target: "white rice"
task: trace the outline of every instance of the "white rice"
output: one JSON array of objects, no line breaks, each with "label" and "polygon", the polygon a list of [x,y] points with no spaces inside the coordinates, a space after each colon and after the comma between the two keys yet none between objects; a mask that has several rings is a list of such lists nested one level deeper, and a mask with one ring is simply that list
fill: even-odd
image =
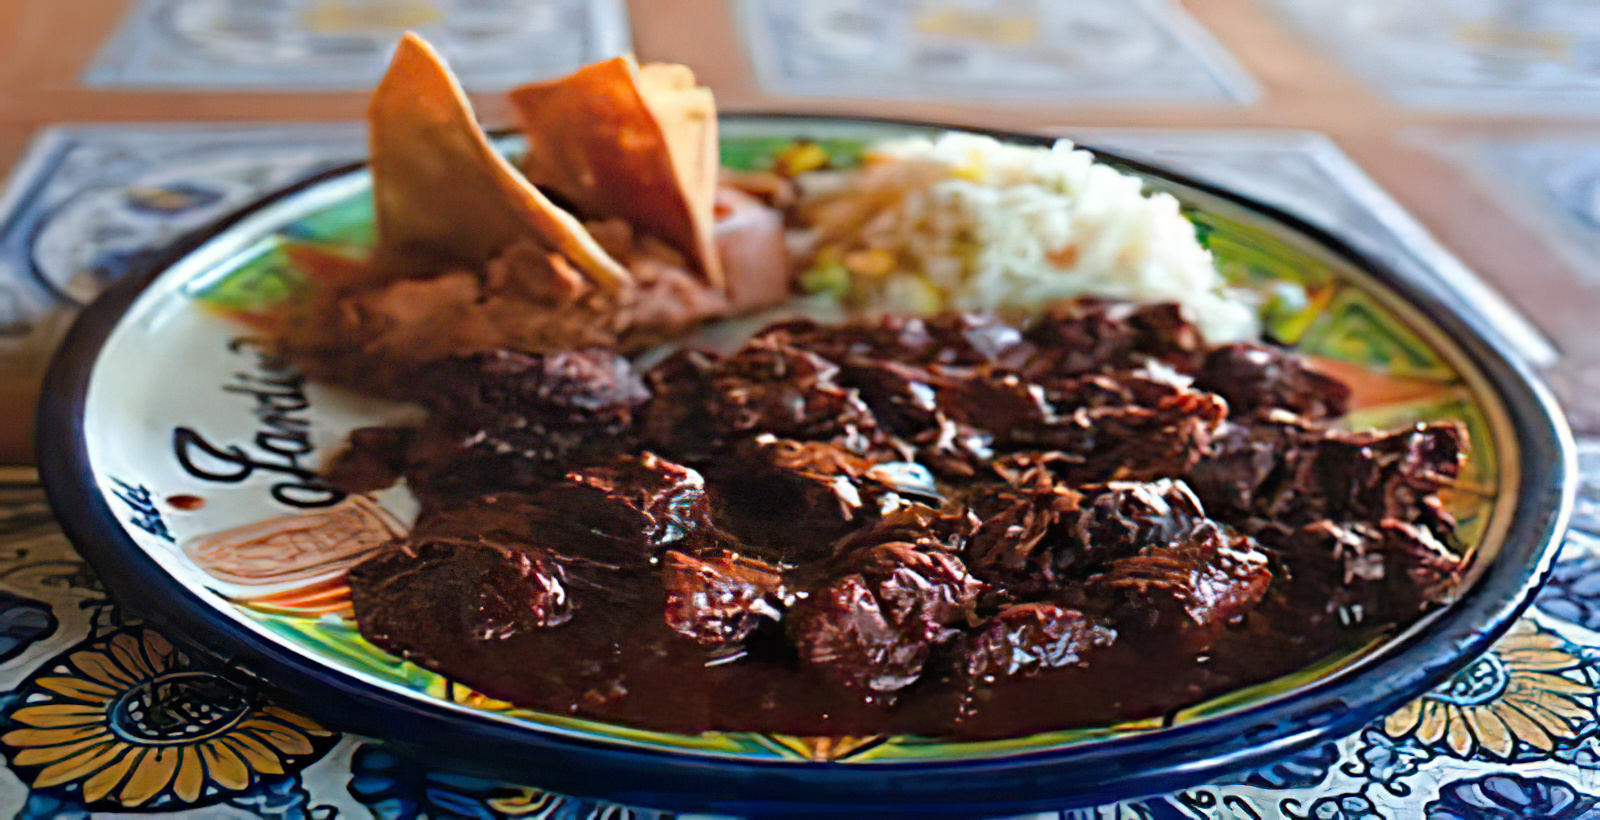
[{"label": "white rice", "polygon": [[[1228,288],[1173,197],[1164,193],[1144,194],[1142,180],[1095,162],[1090,154],[1062,141],[1052,148],[1012,145],[979,135],[949,133],[935,140],[911,139],[874,147],[863,167],[834,177],[802,175],[801,214],[814,217],[807,249],[819,263],[852,270],[844,286],[849,303],[866,310],[923,313],[946,309],[986,312],[1026,309],[1077,296],[1180,303],[1211,343],[1255,338],[1260,333],[1255,309],[1244,292]],[[851,210],[847,202],[870,203]]]}]

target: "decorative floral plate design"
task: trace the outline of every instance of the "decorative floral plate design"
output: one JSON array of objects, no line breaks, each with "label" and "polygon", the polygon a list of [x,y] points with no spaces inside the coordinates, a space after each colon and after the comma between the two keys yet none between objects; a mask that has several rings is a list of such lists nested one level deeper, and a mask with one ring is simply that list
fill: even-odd
[{"label": "decorative floral plate design", "polygon": [[[360,170],[327,175],[269,200],[184,251],[150,280],[123,286],[89,309],[57,362],[42,419],[41,441],[68,455],[44,473],[57,507],[84,510],[65,525],[120,598],[185,634],[236,656],[241,667],[340,705],[344,723],[372,733],[404,728],[416,740],[477,738],[477,764],[500,770],[559,752],[572,762],[555,782],[674,806],[746,806],[806,798],[771,791],[792,776],[835,787],[842,805],[904,800],[880,773],[923,777],[921,798],[937,806],[952,767],[985,779],[963,788],[964,801],[1016,807],[1176,787],[1294,745],[1346,733],[1447,677],[1508,628],[1549,564],[1570,501],[1570,441],[1542,392],[1520,368],[1474,331],[1471,311],[1424,282],[1399,282],[1311,228],[1226,194],[1129,163],[1120,163],[1178,197],[1229,280],[1259,292],[1268,335],[1351,374],[1358,404],[1349,424],[1360,426],[1455,418],[1467,424],[1472,441],[1467,473],[1450,501],[1476,568],[1461,601],[1399,635],[1296,673],[1151,721],[977,743],[953,743],[912,737],[808,738],[745,733],[670,735],[512,707],[382,652],[362,639],[350,618],[343,569],[404,528],[414,509],[403,490],[350,498],[324,485],[314,470],[351,429],[402,415],[406,409],[331,391],[273,363],[250,337],[249,317],[292,295],[320,267],[360,258],[373,243],[370,180]],[[1570,708],[1517,699],[1560,669],[1478,660],[1453,701],[1421,701],[1389,719],[1384,730],[1457,749],[1510,750],[1511,738],[1571,737]],[[799,118],[735,118],[724,125],[724,163],[758,169],[799,138],[813,138],[843,164],[876,139],[930,131],[914,126]],[[142,737],[136,702],[94,702],[100,690],[38,681],[40,703],[81,723],[26,724],[0,740],[21,749],[15,765],[72,767],[73,752],[27,753],[29,731],[88,731],[89,718],[102,714],[129,737]],[[215,715],[217,743],[195,752],[209,772],[228,770],[205,753],[304,756],[311,747],[264,731],[315,732],[241,698],[234,713]],[[92,784],[97,794],[159,801],[195,793],[188,752],[168,764],[164,752],[146,780]],[[155,680],[183,674],[170,655],[151,649],[135,672]],[[638,785],[596,784],[597,773],[626,759]],[[107,741],[84,746],[97,756],[126,753]],[[92,685],[99,680],[74,660],[67,668]],[[811,767],[818,760],[861,765]]]}]

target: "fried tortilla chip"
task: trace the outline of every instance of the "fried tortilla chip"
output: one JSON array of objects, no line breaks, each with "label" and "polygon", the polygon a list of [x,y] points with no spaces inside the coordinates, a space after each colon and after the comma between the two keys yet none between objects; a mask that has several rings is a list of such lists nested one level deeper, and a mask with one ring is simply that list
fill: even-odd
[{"label": "fried tortilla chip", "polygon": [[626,57],[588,66],[565,78],[520,86],[510,92],[513,109],[531,147],[521,167],[531,183],[554,193],[588,219],[619,218],[679,250],[710,287],[721,289],[724,280],[713,234],[718,163],[715,107],[710,90],[695,85],[693,74],[684,66],[653,64],[638,68]]},{"label": "fried tortilla chip", "polygon": [[615,293],[632,285],[629,272],[600,247],[576,218],[555,205],[496,151],[478,124],[463,90],[437,53],[421,38],[409,33],[403,39],[369,106],[370,150],[379,244],[373,267],[376,276],[434,274],[453,266],[477,270],[519,241],[531,240],[562,255],[599,287]]},{"label": "fried tortilla chip", "polygon": [[670,160],[684,196],[689,202],[691,214],[705,227],[715,222],[714,203],[720,175],[720,153],[715,102],[710,89],[697,85],[693,72],[685,65],[666,63],[648,63],[638,68],[636,78],[640,96],[661,128]]}]

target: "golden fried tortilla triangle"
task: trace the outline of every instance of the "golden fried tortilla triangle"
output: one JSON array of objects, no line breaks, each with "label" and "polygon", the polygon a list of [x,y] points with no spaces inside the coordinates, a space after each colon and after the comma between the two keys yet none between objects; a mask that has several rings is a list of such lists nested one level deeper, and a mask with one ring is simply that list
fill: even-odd
[{"label": "golden fried tortilla triangle", "polygon": [[371,164],[379,244],[373,267],[379,275],[436,273],[451,264],[479,269],[522,238],[562,254],[600,287],[614,292],[631,284],[630,273],[599,246],[578,220],[552,203],[495,150],[477,122],[463,90],[438,54],[421,38],[407,32],[369,106]]},{"label": "golden fried tortilla triangle", "polygon": [[718,163],[715,106],[709,90],[696,86],[692,73],[684,66],[650,65],[639,70],[629,58],[621,57],[585,67],[562,79],[523,85],[509,92],[513,108],[530,146],[521,168],[530,181],[567,201],[579,212],[590,218],[617,217],[677,249],[710,286],[723,288],[723,276],[713,233]]}]

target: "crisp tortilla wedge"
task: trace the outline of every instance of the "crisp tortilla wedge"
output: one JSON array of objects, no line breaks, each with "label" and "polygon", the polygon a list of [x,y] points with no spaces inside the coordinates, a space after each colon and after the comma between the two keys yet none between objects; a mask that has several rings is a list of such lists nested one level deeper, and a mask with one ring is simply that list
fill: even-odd
[{"label": "crisp tortilla wedge", "polygon": [[[681,64],[649,63],[639,67],[636,76],[640,96],[656,120],[665,139],[668,154],[691,213],[697,220],[697,230],[704,229],[704,235],[696,235],[704,243],[714,230],[716,193],[719,182],[720,156],[715,102],[710,89],[697,85],[692,70]],[[714,262],[719,257],[713,252],[710,257]]]},{"label": "crisp tortilla wedge", "polygon": [[554,193],[588,218],[621,218],[639,230],[654,235],[684,255],[692,269],[714,288],[722,289],[724,281],[713,235],[718,162],[715,107],[710,91],[697,85],[687,67],[666,65],[635,66],[630,59],[621,57],[586,67],[562,79],[520,86],[509,93],[513,108],[530,146],[521,168],[531,183]]},{"label": "crisp tortilla wedge", "polygon": [[580,222],[550,201],[495,150],[477,122],[463,90],[437,53],[422,38],[407,32],[369,106],[370,148],[379,245],[374,261],[375,276],[437,274],[443,266],[458,265],[478,270],[519,240],[530,239],[565,256],[579,270],[606,291],[618,292],[632,285],[630,273],[597,244]]}]

